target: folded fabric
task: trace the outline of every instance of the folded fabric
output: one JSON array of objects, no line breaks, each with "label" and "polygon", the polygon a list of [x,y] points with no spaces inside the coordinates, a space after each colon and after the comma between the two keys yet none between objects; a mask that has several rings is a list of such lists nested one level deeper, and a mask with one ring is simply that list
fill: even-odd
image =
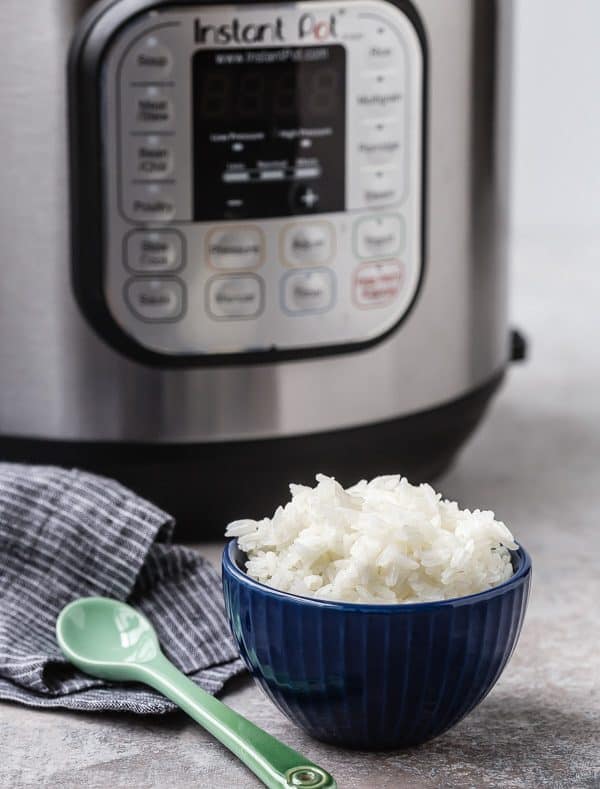
[{"label": "folded fabric", "polygon": [[146,614],[155,627],[165,654],[197,684],[212,693],[219,691],[227,679],[243,670],[226,622],[218,573],[194,550],[171,544],[173,524],[171,517],[113,481],[79,471],[0,463],[0,698],[31,706],[95,710],[120,710],[138,713],[161,713],[174,709],[174,704],[144,686],[107,683],[82,674],[65,661],[55,639],[55,619],[64,605],[80,596],[107,596],[126,601]]}]

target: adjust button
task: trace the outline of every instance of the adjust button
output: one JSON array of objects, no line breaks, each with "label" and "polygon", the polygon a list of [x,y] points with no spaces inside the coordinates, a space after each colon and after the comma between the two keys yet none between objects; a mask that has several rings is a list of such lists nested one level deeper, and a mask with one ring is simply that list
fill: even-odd
[{"label": "adjust button", "polygon": [[155,183],[146,185],[131,185],[126,187],[124,202],[124,209],[127,217],[135,221],[144,222],[168,222],[174,218],[176,210],[175,200],[173,194],[161,186]]},{"label": "adjust button", "polygon": [[134,314],[143,320],[151,322],[163,322],[176,320],[182,316],[184,311],[184,288],[182,283],[174,278],[151,279],[147,278],[133,278],[127,284],[125,290],[127,303]]},{"label": "adjust button", "polygon": [[232,270],[256,268],[262,264],[264,255],[264,242],[262,233],[259,228],[251,227],[236,227],[224,229],[215,229],[209,233],[207,241],[209,263],[215,268]]},{"label": "adjust button", "polygon": [[172,272],[182,268],[185,262],[184,258],[183,237],[176,231],[171,230],[167,231],[134,231],[129,234],[126,243],[126,264],[131,270],[142,273],[155,273]]},{"label": "adjust button", "polygon": [[285,262],[291,265],[324,264],[331,260],[334,250],[334,233],[333,228],[328,222],[316,222],[303,224],[291,224],[286,227],[283,234],[283,255]]},{"label": "adjust button", "polygon": [[282,280],[282,299],[284,311],[294,315],[321,313],[327,311],[333,306],[335,293],[335,281],[333,273],[327,269],[310,270],[289,272]]},{"label": "adjust button", "polygon": [[394,301],[400,293],[404,280],[404,270],[401,263],[393,261],[369,263],[360,265],[354,275],[354,300],[358,307],[367,308],[385,307]]},{"label": "adjust button", "polygon": [[251,319],[257,317],[262,311],[264,307],[264,283],[258,276],[249,274],[247,275],[224,275],[215,277],[207,284],[207,310],[211,317],[217,320]]},{"label": "adjust button", "polygon": [[390,214],[391,215],[369,216],[358,220],[355,226],[355,251],[357,256],[361,258],[379,258],[393,256],[399,253],[405,242],[405,221],[400,215]]}]

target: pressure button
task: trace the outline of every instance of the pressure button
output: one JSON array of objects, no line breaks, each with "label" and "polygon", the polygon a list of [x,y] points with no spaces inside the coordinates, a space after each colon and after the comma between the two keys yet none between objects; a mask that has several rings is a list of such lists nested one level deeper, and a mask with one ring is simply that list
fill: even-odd
[{"label": "pressure button", "polygon": [[207,240],[209,262],[214,268],[232,270],[250,269],[256,268],[262,264],[264,255],[264,241],[262,233],[257,227],[234,227],[226,229],[217,229],[209,233]]}]

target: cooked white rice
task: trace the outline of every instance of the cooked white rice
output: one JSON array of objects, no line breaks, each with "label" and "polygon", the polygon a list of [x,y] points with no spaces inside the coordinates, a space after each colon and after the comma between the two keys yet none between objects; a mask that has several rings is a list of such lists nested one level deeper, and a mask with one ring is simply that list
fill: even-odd
[{"label": "cooked white rice", "polygon": [[387,476],[361,482],[346,490],[332,478],[318,474],[316,488],[291,484],[292,501],[276,510],[272,519],[235,521],[227,527],[227,537],[237,537],[240,548],[248,555],[246,571],[253,578],[269,586],[298,595],[338,601],[381,603],[423,602],[460,597],[492,588],[513,575],[509,551],[517,547],[508,528],[494,518],[494,512],[461,510],[456,503],[446,501],[428,485],[414,486],[399,476]]}]

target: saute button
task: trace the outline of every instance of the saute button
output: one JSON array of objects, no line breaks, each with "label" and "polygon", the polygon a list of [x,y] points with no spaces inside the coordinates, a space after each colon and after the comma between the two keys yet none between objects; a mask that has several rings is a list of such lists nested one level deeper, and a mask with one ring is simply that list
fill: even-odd
[{"label": "saute button", "polygon": [[400,292],[404,280],[403,267],[399,262],[383,262],[362,264],[355,272],[354,281],[354,301],[361,308],[384,307],[393,302]]},{"label": "saute button", "polygon": [[291,314],[300,314],[325,312],[332,307],[334,299],[334,274],[330,271],[325,269],[289,272],[284,278],[282,285],[284,310]]},{"label": "saute button", "polygon": [[216,320],[239,319],[249,319],[257,317],[262,311],[264,306],[264,285],[261,279],[255,275],[230,275],[228,276],[217,276],[208,283],[207,290],[207,308],[210,315]]},{"label": "saute button", "polygon": [[356,223],[355,232],[355,251],[358,257],[365,258],[380,258],[398,254],[404,244],[405,236],[405,221],[400,215],[382,215],[362,218]]},{"label": "saute button", "polygon": [[284,261],[292,265],[321,264],[329,262],[333,254],[333,227],[324,221],[311,224],[295,224],[289,225],[284,229],[283,242]]},{"label": "saute button", "polygon": [[208,248],[208,258],[211,265],[220,269],[246,269],[259,267],[263,261],[264,249],[263,236],[259,228],[251,227],[238,227],[240,228],[217,229],[209,233],[207,242]]},{"label": "saute button", "polygon": [[184,306],[184,291],[182,283],[178,280],[173,278],[150,279],[146,278],[136,278],[129,281],[126,286],[126,296],[127,302],[134,314],[141,319],[152,322],[170,321],[178,319],[183,314]]},{"label": "saute button", "polygon": [[145,129],[150,128],[160,130],[173,127],[175,115],[173,102],[159,87],[151,86],[133,92],[133,105],[134,111],[133,124],[135,129]]},{"label": "saute button", "polygon": [[149,136],[141,141],[137,146],[136,151],[136,172],[138,178],[153,180],[158,179],[165,178],[172,174],[174,167],[174,155],[173,150],[162,142],[160,137],[154,136]]},{"label": "saute button", "polygon": [[173,58],[171,53],[165,46],[161,45],[157,37],[152,34],[143,39],[140,43],[130,54],[126,62],[124,74],[125,78],[132,82],[137,81],[151,81],[168,77],[172,73],[173,63]]},{"label": "saute button", "polygon": [[127,216],[135,221],[146,222],[166,222],[174,219],[176,208],[174,196],[157,184],[130,186],[126,192],[125,205],[125,212]]},{"label": "saute button", "polygon": [[134,271],[143,273],[160,272],[172,272],[184,266],[183,238],[177,231],[134,231],[127,237],[126,250],[126,262],[128,267]]}]

